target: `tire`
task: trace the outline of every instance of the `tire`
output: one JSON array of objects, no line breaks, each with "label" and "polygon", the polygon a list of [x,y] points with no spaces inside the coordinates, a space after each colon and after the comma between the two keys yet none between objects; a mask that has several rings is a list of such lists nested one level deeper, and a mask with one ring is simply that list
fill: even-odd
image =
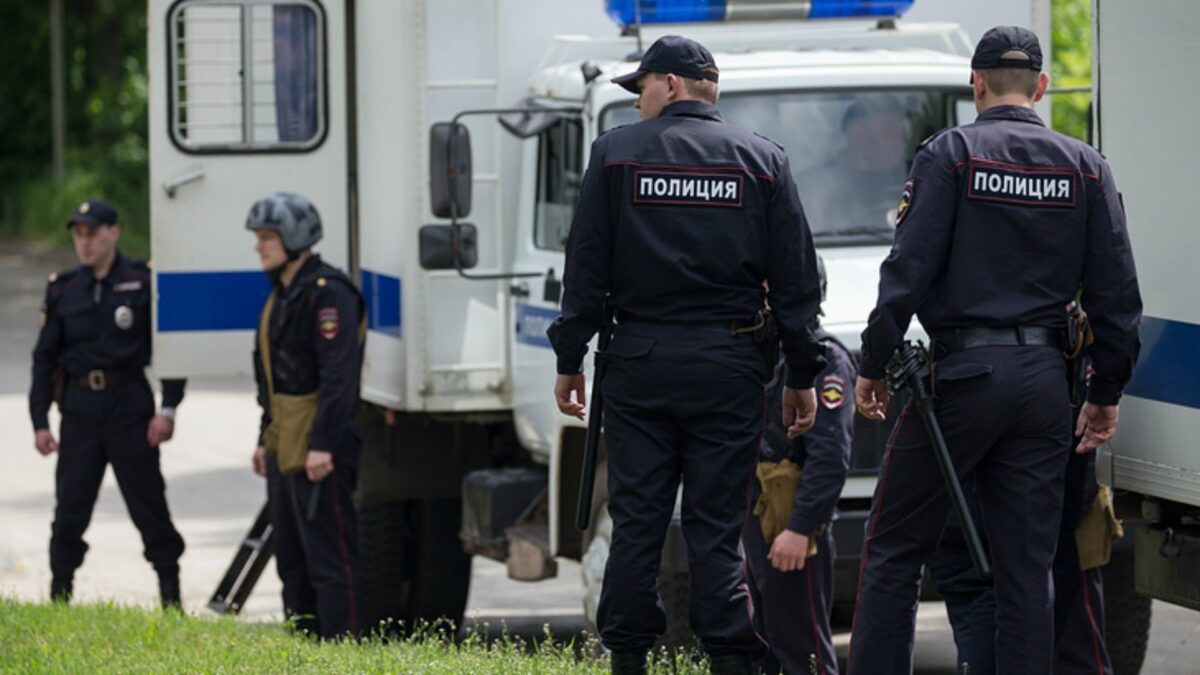
[{"label": "tire", "polygon": [[1121,547],[1113,549],[1109,563],[1102,570],[1104,595],[1105,641],[1115,675],[1137,675],[1141,671],[1147,648],[1151,619],[1151,599],[1141,595],[1135,590],[1134,555],[1133,547]]},{"label": "tire", "polygon": [[461,502],[457,499],[436,499],[431,500],[395,502],[359,507],[359,544],[366,590],[366,613],[369,626],[384,626],[388,632],[407,630],[419,624],[447,620],[456,628],[462,621],[470,585],[471,557],[463,552],[458,536],[461,523]]}]

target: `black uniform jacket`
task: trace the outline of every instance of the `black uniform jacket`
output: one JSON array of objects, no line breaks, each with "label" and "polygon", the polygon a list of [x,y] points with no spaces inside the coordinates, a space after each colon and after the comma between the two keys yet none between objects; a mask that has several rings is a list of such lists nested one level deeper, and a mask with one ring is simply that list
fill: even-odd
[{"label": "black uniform jacket", "polygon": [[1089,352],[1095,368],[1088,399],[1097,404],[1115,404],[1132,371],[1140,346],[1138,332],[1142,307],[1123,207],[1108,164],[1098,152],[1086,144],[1049,130],[1033,110],[1017,106],[997,106],[984,111],[975,123],[942,131],[919,149],[900,206],[893,249],[881,268],[878,303],[863,334],[862,376],[881,380],[885,363],[902,339],[914,312],[931,336],[955,328],[1037,326],[1066,329],[1066,306],[1082,287],[1082,305],[1087,308],[1097,339]]},{"label": "black uniform jacket", "polygon": [[[53,398],[52,380],[55,370],[61,368],[68,379],[85,376],[94,369],[135,375],[151,363],[151,273],[146,263],[118,253],[105,279],[96,280],[90,269],[82,266],[50,276],[41,310],[42,324],[33,353],[32,383],[29,398],[31,418],[35,429],[48,429],[48,411]],[[176,407],[183,398],[186,380],[170,379],[163,381],[163,407]],[[98,397],[99,392],[88,392],[90,400]]]},{"label": "black uniform jacket", "polygon": [[716,107],[699,101],[683,101],[669,105],[658,118],[611,130],[595,140],[568,239],[562,314],[547,332],[558,356],[558,373],[579,373],[588,342],[602,324],[605,296],[620,317],[676,323],[749,321],[764,304],[763,281],[769,281],[769,302],[779,323],[790,386],[809,388],[823,367],[822,348],[807,327],[818,308],[820,294],[812,239],[784,150],[768,140],[724,123]]},{"label": "black uniform jacket", "polygon": [[[296,395],[318,392],[318,408],[310,442],[310,449],[333,453],[338,461],[356,463],[359,440],[354,422],[360,398],[363,345],[359,339],[359,329],[364,310],[363,298],[345,274],[314,256],[304,262],[291,284],[280,291],[269,320],[269,338],[274,389],[278,393]],[[271,422],[268,388],[256,334],[254,360],[259,402],[263,410],[260,435]]]},{"label": "black uniform jacket", "polygon": [[777,462],[788,459],[802,469],[803,473],[787,529],[809,536],[820,526],[831,521],[850,466],[854,413],[854,389],[857,373],[852,356],[840,343],[818,328],[815,335],[826,345],[827,364],[817,380],[818,407],[814,425],[805,435],[789,440],[781,418],[783,365],[782,361],[776,367],[773,380],[768,385],[772,392],[767,412],[773,422],[766,425],[759,452],[759,460]]}]

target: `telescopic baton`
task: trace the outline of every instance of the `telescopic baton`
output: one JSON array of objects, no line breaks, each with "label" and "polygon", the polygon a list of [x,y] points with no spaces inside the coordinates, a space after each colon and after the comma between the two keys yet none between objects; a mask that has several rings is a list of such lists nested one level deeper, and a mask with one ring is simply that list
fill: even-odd
[{"label": "telescopic baton", "polygon": [[889,392],[894,396],[905,389],[910,389],[918,412],[923,422],[958,519],[963,531],[976,574],[981,579],[989,579],[991,574],[989,561],[970,511],[932,405],[932,396],[926,383],[931,374],[928,353],[923,344],[906,341],[893,355],[886,365],[886,381]]},{"label": "telescopic baton", "polygon": [[606,306],[604,313],[605,321],[599,333],[597,349],[594,354],[594,369],[588,415],[588,422],[576,518],[576,526],[579,531],[586,531],[590,523],[595,477],[597,468],[598,448],[602,426],[603,403],[602,386],[607,364],[607,351],[613,330],[612,317]]}]

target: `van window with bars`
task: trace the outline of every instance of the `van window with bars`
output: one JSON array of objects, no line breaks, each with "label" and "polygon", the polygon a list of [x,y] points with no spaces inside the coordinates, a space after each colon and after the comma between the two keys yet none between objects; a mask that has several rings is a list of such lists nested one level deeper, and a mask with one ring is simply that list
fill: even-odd
[{"label": "van window with bars", "polygon": [[174,142],[187,152],[221,152],[308,150],[320,145],[326,129],[324,29],[323,14],[318,4],[302,0],[275,3],[261,0],[196,0],[175,5],[169,17],[169,71],[171,79],[170,131]]},{"label": "van window with bars", "polygon": [[537,195],[535,205],[535,245],[540,248],[558,251],[564,250],[573,212],[579,197],[584,167],[582,161],[582,123],[579,119],[564,118],[539,135]]}]

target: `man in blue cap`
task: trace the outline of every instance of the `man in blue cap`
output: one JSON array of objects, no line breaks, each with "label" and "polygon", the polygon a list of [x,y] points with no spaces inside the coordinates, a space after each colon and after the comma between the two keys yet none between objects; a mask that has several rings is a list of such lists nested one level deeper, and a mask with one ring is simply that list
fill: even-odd
[{"label": "man in blue cap", "polygon": [[[1087,352],[1095,369],[1076,427],[1077,452],[1089,452],[1112,437],[1117,425],[1119,399],[1138,355],[1141,300],[1121,202],[1107,161],[1092,147],[1049,130],[1033,108],[1048,86],[1037,36],[1022,27],[998,27],[983,35],[971,63],[978,118],[975,123],[942,131],[919,148],[901,200],[892,252],[882,265],[878,301],[865,329],[856,403],[863,415],[882,420],[889,398],[882,376],[915,313],[932,339],[934,408],[960,480],[972,474],[993,562],[996,604],[995,671],[1007,675],[1052,673],[1055,635],[1051,570],[1064,502],[1064,474],[1072,438],[1067,358],[1067,306],[1078,294],[1091,319],[1095,340]],[[914,623],[923,565],[931,558],[950,511],[950,501],[924,429],[907,408],[895,425],[880,475],[863,550],[863,564],[849,660],[851,674],[911,672]]]},{"label": "man in blue cap", "polygon": [[682,526],[689,552],[691,625],[709,656],[714,673],[748,673],[764,645],[754,629],[739,537],[746,518],[758,442],[764,428],[764,385],[776,360],[770,348],[777,342],[763,311],[768,294],[788,367],[782,397],[782,422],[797,437],[813,426],[816,404],[814,381],[824,368],[823,348],[811,330],[820,300],[815,253],[787,157],[779,145],[724,123],[717,107],[719,72],[710,51],[686,37],[664,36],[647,50],[638,69],[613,81],[636,94],[642,122],[608,132],[595,141],[568,239],[562,315],[547,332],[558,356],[555,397],[562,413],[583,419],[586,387],[581,369],[589,340],[615,312],[617,322],[607,353],[607,375],[602,385],[609,502],[614,531],[598,611],[599,632],[617,673],[644,673],[646,653],[665,628],[665,614],[655,586],[664,541],[682,480]]},{"label": "man in blue cap", "polygon": [[[145,262],[122,256],[116,246],[120,233],[116,208],[101,199],[82,201],[68,222],[80,267],[50,275],[40,317],[41,326],[34,352],[29,404],[35,435],[35,446],[42,455],[59,454],[56,472],[56,505],[50,545],[51,598],[67,602],[72,595],[74,574],[89,547],[83,540],[107,464],[111,465],[133,522],[142,535],[146,558],[157,571],[163,606],[180,606],[179,560],[185,545],[170,518],[160,464],[159,446],[173,437],[175,409],[184,396],[185,380],[162,380],[162,406],[156,414],[153,393],[144,373],[151,360],[151,295],[149,266]],[[59,443],[49,428],[48,411],[53,400],[62,414]]]}]

